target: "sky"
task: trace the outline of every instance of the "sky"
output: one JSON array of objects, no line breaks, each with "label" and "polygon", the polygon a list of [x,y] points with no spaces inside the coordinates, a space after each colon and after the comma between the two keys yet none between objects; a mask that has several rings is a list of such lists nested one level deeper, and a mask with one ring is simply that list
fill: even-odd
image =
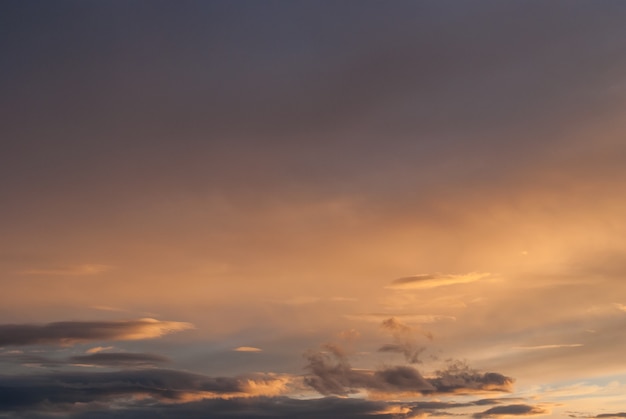
[{"label": "sky", "polygon": [[432,417],[483,419],[526,417],[626,418],[626,105],[626,2],[614,0],[434,1],[199,1],[3,0],[0,8],[0,419],[249,418],[414,419]]}]

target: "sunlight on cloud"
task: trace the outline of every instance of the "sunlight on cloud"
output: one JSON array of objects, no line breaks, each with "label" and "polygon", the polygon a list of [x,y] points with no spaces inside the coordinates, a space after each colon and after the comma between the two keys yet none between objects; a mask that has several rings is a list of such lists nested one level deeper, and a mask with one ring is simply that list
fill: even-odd
[{"label": "sunlight on cloud", "polygon": [[492,276],[490,273],[479,273],[473,272],[466,274],[459,275],[449,274],[442,274],[438,273],[434,274],[423,274],[400,278],[393,281],[387,288],[402,290],[435,288],[437,287],[470,283]]},{"label": "sunlight on cloud", "polygon": [[512,349],[521,350],[538,350],[551,349],[566,348],[581,347],[585,345],[580,343],[576,343],[574,344],[551,344],[547,345],[525,346],[517,346],[512,348]]},{"label": "sunlight on cloud", "polygon": [[10,345],[14,346],[47,344],[64,346],[93,341],[110,340],[137,340],[157,338],[166,334],[195,328],[190,322],[161,321],[150,318],[136,320],[80,322],[76,321],[60,322],[44,324],[8,324],[0,325],[0,345]]},{"label": "sunlight on cloud", "polygon": [[89,354],[92,354],[104,351],[110,350],[114,348],[113,346],[101,347],[103,346],[97,346],[99,347],[94,347],[87,350],[85,352]]},{"label": "sunlight on cloud", "polygon": [[239,346],[241,347],[234,348],[233,351],[240,352],[261,352],[262,350],[262,349],[254,347],[244,346]]}]

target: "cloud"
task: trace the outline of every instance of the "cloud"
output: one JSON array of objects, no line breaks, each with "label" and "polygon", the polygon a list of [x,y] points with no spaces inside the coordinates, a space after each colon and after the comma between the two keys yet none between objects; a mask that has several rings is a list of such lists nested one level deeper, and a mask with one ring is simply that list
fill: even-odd
[{"label": "cloud", "polygon": [[105,406],[93,406],[85,412],[85,407],[80,405],[64,405],[62,411],[39,411],[31,417],[24,411],[19,411],[20,417],[26,419],[59,417],[59,413],[64,413],[63,417],[74,419],[144,419],[157,417],[163,419],[205,419],[209,417],[213,419],[251,418],[279,419],[297,418],[304,419],[406,419],[413,418],[422,413],[431,412],[435,409],[462,407],[471,405],[439,402],[404,403],[347,398],[328,397],[313,399],[297,399],[285,397],[263,397],[205,399],[186,403],[143,403],[138,399],[133,404],[110,409]]},{"label": "cloud", "polygon": [[419,356],[424,352],[426,348],[422,346],[417,346],[416,340],[412,328],[400,322],[396,319],[392,317],[383,321],[381,327],[385,330],[391,333],[395,343],[382,345],[378,350],[380,352],[394,352],[403,354],[407,362],[412,364],[420,362]]},{"label": "cloud", "polygon": [[450,274],[442,274],[438,273],[434,274],[423,274],[399,278],[393,281],[387,288],[403,290],[410,289],[423,289],[474,282],[490,276],[490,273],[479,273],[473,272],[471,273],[458,275]]},{"label": "cloud", "polygon": [[625,304],[617,303],[613,303],[614,307],[621,311],[626,312],[626,306]]},{"label": "cloud", "polygon": [[461,362],[451,363],[445,370],[437,371],[433,377],[425,377],[416,369],[411,366],[393,366],[382,368],[377,371],[354,369],[351,365],[346,354],[341,347],[331,344],[325,344],[321,351],[311,352],[305,356],[308,362],[305,368],[311,373],[304,378],[305,383],[323,395],[335,395],[344,396],[364,390],[369,392],[395,394],[403,393],[420,394],[468,394],[495,391],[511,391],[513,379],[498,373],[489,372],[483,373],[471,369]]},{"label": "cloud", "polygon": [[70,345],[78,343],[107,340],[135,340],[155,338],[170,333],[194,328],[192,324],[183,322],[161,321],[149,318],[144,319],[117,321],[73,321],[49,323],[41,325],[33,324],[10,324],[0,325],[0,346],[39,345],[45,344],[58,345]]},{"label": "cloud", "polygon": [[86,353],[90,354],[113,349],[113,347],[111,346],[104,347],[100,346],[96,347],[94,347],[87,350]]},{"label": "cloud", "polygon": [[565,348],[580,347],[585,345],[580,343],[576,343],[574,344],[552,344],[548,345],[526,346],[518,346],[513,348],[514,349],[525,350],[535,350],[552,349]]},{"label": "cloud", "polygon": [[449,363],[446,369],[436,371],[435,377],[428,379],[439,393],[469,393],[489,391],[501,391],[508,392],[512,391],[513,378],[497,373],[491,372],[483,373],[471,368],[465,363],[461,361],[454,361]]},{"label": "cloud", "polygon": [[626,418],[626,412],[621,412],[619,413],[606,413],[595,416],[595,418],[604,418],[602,419],[611,418]]},{"label": "cloud", "polygon": [[244,346],[239,346],[241,347],[234,348],[233,351],[242,352],[261,352],[262,350],[262,349],[254,347]]},{"label": "cloud", "polygon": [[365,314],[350,314],[343,316],[348,319],[353,320],[358,320],[379,323],[391,317],[402,320],[407,323],[418,324],[433,323],[441,321],[454,321],[457,319],[453,316],[432,314],[404,314],[382,313],[367,313]]},{"label": "cloud", "polygon": [[149,367],[165,363],[172,362],[169,358],[155,354],[143,353],[105,353],[95,353],[87,355],[72,356],[68,361],[74,364],[99,366],[116,367]]},{"label": "cloud", "polygon": [[122,404],[147,398],[157,402],[168,403],[181,403],[209,398],[256,397],[264,395],[275,396],[283,392],[289,379],[287,377],[269,374],[258,374],[236,377],[213,377],[179,371],[159,369],[146,369],[109,372],[60,372],[44,374],[14,375],[0,376],[0,411],[43,410],[62,410],[77,404],[117,403]]},{"label": "cloud", "polygon": [[24,270],[17,273],[23,275],[33,275],[56,276],[80,276],[95,275],[112,270],[114,267],[109,265],[99,264],[82,264],[78,265],[73,265],[62,267]]},{"label": "cloud", "polygon": [[477,419],[490,418],[496,418],[504,416],[526,416],[547,414],[551,412],[543,408],[524,404],[513,404],[515,405],[496,406],[485,411],[474,414],[473,417]]},{"label": "cloud", "polygon": [[110,353],[98,352],[85,355],[79,355],[66,358],[56,358],[30,353],[26,354],[20,353],[10,353],[0,354],[0,362],[15,364],[31,367],[47,367],[57,368],[69,366],[92,366],[105,367],[128,368],[136,368],[153,367],[159,364],[171,362],[169,358],[155,354],[143,353]]}]

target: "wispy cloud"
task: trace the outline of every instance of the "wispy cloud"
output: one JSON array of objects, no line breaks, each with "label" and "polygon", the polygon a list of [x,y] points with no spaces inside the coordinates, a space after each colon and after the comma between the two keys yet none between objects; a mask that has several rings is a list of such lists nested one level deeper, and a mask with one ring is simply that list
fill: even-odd
[{"label": "wispy cloud", "polygon": [[443,274],[439,273],[431,274],[422,274],[399,278],[393,281],[386,287],[388,288],[401,290],[434,288],[437,287],[461,284],[473,282],[492,276],[488,273],[482,273],[473,272],[465,274]]},{"label": "wispy cloud", "polygon": [[35,345],[45,344],[58,345],[69,345],[86,342],[113,340],[136,340],[156,338],[166,334],[193,328],[193,324],[182,322],[164,321],[148,318],[143,319],[119,321],[82,321],[59,322],[44,324],[10,324],[0,325],[0,345],[6,346]]},{"label": "wispy cloud", "polygon": [[526,346],[519,346],[513,347],[513,349],[520,350],[540,350],[549,349],[568,348],[581,347],[585,345],[581,343],[575,343],[573,344],[550,344],[546,345]]},{"label": "wispy cloud", "polygon": [[105,352],[103,353],[96,353],[85,355],[72,356],[69,360],[70,363],[74,364],[94,366],[102,366],[122,368],[145,367],[150,367],[171,362],[169,358],[160,355],[145,353],[113,353]]},{"label": "wispy cloud", "polygon": [[22,275],[32,275],[55,276],[80,276],[97,275],[111,270],[115,268],[111,265],[97,264],[82,264],[78,265],[72,265],[60,267],[40,268],[28,269],[17,272]]},{"label": "wispy cloud", "polygon": [[393,339],[393,343],[381,346],[378,350],[380,352],[395,352],[403,354],[407,362],[412,364],[420,362],[419,357],[426,348],[417,344],[414,330],[408,326],[403,324],[393,317],[382,322],[381,327],[385,330],[390,333]]},{"label": "wispy cloud", "polygon": [[358,320],[370,322],[380,323],[390,318],[401,319],[403,322],[413,324],[422,324],[433,323],[441,321],[454,321],[456,320],[455,316],[432,314],[419,314],[385,313],[366,313],[362,314],[348,314],[344,316],[351,320]]}]

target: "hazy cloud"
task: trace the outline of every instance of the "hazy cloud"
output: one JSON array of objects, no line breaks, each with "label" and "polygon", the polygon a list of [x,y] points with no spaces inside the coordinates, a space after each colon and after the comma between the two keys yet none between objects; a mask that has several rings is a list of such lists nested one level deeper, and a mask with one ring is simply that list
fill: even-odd
[{"label": "hazy cloud", "polygon": [[603,419],[612,418],[626,418],[626,412],[621,412],[619,413],[606,413],[595,416],[597,418],[605,418]]},{"label": "hazy cloud", "polygon": [[57,322],[40,325],[34,324],[10,324],[0,325],[0,345],[7,346],[52,344],[53,345],[71,345],[77,343],[106,340],[134,340],[155,338],[170,333],[189,329],[194,327],[190,323],[167,321],[161,321],[148,318],[143,319],[119,321],[77,321]]}]

